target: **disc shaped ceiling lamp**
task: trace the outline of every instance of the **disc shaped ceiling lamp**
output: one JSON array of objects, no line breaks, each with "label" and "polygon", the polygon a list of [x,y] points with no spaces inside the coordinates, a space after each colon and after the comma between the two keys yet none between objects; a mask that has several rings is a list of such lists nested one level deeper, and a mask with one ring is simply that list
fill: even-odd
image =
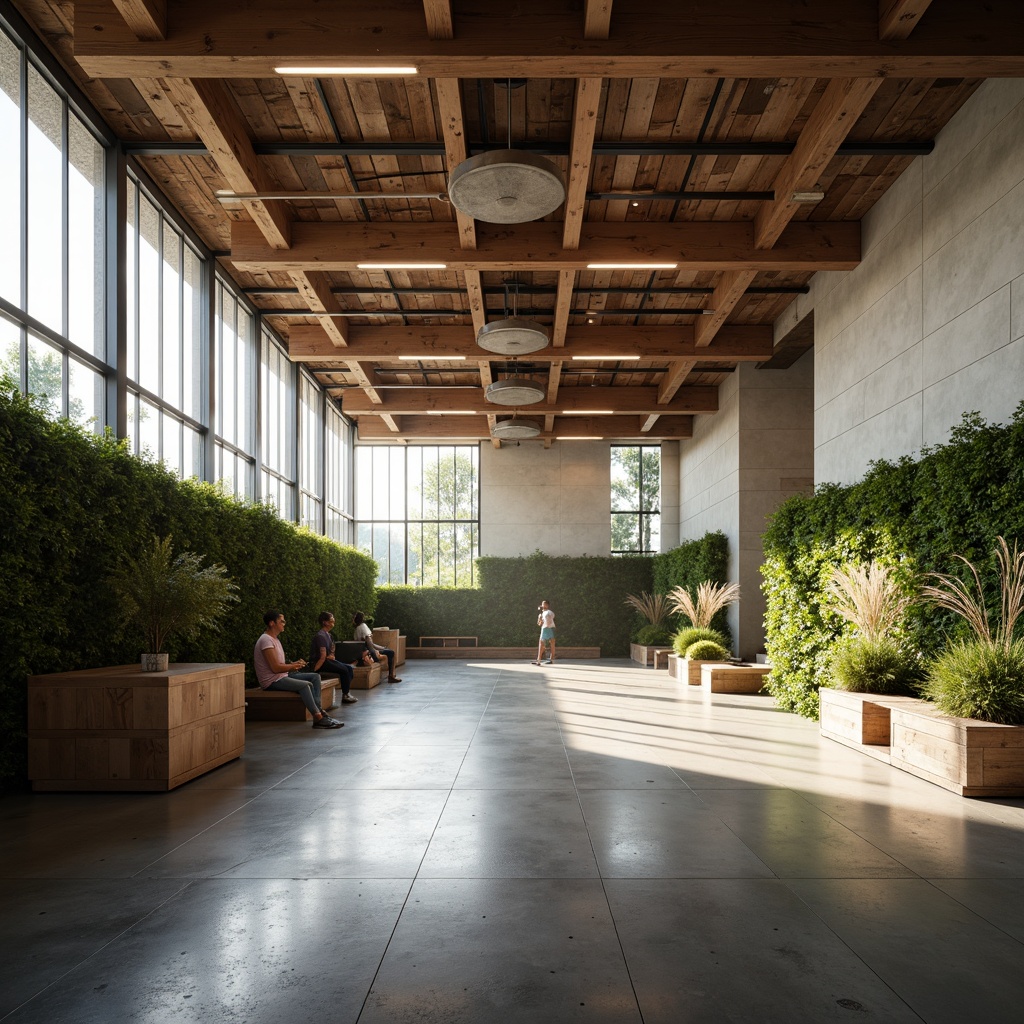
[{"label": "disc shaped ceiling lamp", "polygon": [[485,394],[488,401],[499,405],[512,406],[532,405],[544,400],[546,396],[546,390],[544,385],[534,379],[520,376],[511,376],[494,382],[487,386]]},{"label": "disc shaped ceiling lamp", "polygon": [[477,334],[477,344],[487,351],[505,355],[514,358],[546,348],[550,343],[549,329],[538,323],[518,316],[519,281],[515,275],[504,280],[505,297],[504,318],[484,325]]},{"label": "disc shaped ceiling lamp", "polygon": [[466,159],[450,173],[447,196],[458,211],[477,220],[490,223],[515,224],[537,220],[556,210],[565,201],[565,187],[561,171],[551,161],[536,154],[513,149],[511,138],[512,79],[495,80],[495,84],[508,85],[508,148],[504,150],[489,150]]},{"label": "disc shaped ceiling lamp", "polygon": [[517,440],[537,437],[541,431],[540,423],[530,419],[519,419],[514,417],[510,419],[497,421],[491,431],[491,436],[496,439],[503,440]]}]

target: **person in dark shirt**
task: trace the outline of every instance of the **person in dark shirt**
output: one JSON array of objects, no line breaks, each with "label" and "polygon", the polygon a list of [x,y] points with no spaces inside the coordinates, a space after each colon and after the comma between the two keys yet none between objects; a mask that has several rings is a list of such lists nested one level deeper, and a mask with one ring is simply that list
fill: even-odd
[{"label": "person in dark shirt", "polygon": [[357,703],[357,699],[349,693],[354,675],[352,666],[336,659],[336,650],[335,641],[330,631],[335,626],[335,618],[332,612],[322,612],[319,617],[320,629],[312,639],[309,658],[309,664],[312,670],[320,673],[330,672],[339,674],[342,693],[341,702],[345,704]]}]

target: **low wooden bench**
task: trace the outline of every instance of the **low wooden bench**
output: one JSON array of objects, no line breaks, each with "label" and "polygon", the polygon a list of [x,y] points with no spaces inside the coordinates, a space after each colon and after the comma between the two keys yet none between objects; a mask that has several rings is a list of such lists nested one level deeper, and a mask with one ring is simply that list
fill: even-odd
[{"label": "low wooden bench", "polygon": [[709,662],[702,665],[701,672],[701,684],[704,690],[714,693],[740,693],[755,694],[761,691],[771,670],[770,666],[746,663],[742,664],[714,663]]},{"label": "low wooden bench", "polygon": [[[245,720],[250,721],[309,721],[313,717],[295,692],[277,690],[266,690],[258,687],[245,689]],[[340,678],[336,675],[328,673],[321,675],[321,704],[328,709],[334,701],[336,691],[340,684]]]},{"label": "low wooden bench", "polygon": [[420,636],[419,643],[420,648],[465,648],[478,646],[478,637],[474,636]]}]

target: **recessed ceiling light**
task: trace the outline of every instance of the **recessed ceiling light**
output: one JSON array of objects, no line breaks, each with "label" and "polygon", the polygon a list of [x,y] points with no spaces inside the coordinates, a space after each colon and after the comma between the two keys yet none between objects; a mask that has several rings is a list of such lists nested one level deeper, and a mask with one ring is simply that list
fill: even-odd
[{"label": "recessed ceiling light", "polygon": [[401,361],[465,361],[467,357],[463,355],[448,355],[425,354],[421,355],[404,355],[396,357]]},{"label": "recessed ceiling light", "polygon": [[418,68],[414,66],[380,66],[376,67],[330,66],[282,66],[274,68],[274,72],[281,75],[326,76],[405,76],[418,74]]},{"label": "recessed ceiling light", "polygon": [[615,361],[638,360],[642,357],[639,355],[620,355],[612,354],[610,355],[594,355],[588,356],[574,355],[570,358],[575,361]]},{"label": "recessed ceiling light", "polygon": [[587,269],[594,270],[613,270],[617,269],[626,270],[636,270],[677,269],[678,263],[653,263],[631,262],[629,263],[593,263],[587,264]]},{"label": "recessed ceiling light", "polygon": [[818,190],[810,190],[806,191],[795,191],[791,193],[790,200],[794,203],[817,203],[822,201],[825,197],[825,192]]},{"label": "recessed ceiling light", "polygon": [[442,270],[447,268],[446,263],[386,262],[379,263],[357,263],[357,269],[364,270],[421,270],[435,269]]}]

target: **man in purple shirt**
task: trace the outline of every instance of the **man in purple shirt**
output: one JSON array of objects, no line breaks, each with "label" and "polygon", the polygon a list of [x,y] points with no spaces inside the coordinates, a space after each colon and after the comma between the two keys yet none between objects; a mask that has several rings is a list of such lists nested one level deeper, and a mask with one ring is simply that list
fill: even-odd
[{"label": "man in purple shirt", "polygon": [[287,663],[279,637],[287,624],[283,613],[273,610],[265,613],[264,618],[266,630],[257,640],[254,650],[254,667],[259,684],[263,689],[282,690],[297,693],[313,717],[313,728],[335,729],[345,725],[325,714],[321,707],[321,680],[319,674],[296,672],[307,664],[304,658]]},{"label": "man in purple shirt", "polygon": [[331,672],[339,674],[342,691],[342,702],[347,704],[356,703],[358,699],[349,694],[354,674],[352,666],[336,659],[336,644],[331,632],[335,624],[334,613],[324,612],[319,615],[320,630],[312,638],[309,660],[310,667],[318,673]]}]

